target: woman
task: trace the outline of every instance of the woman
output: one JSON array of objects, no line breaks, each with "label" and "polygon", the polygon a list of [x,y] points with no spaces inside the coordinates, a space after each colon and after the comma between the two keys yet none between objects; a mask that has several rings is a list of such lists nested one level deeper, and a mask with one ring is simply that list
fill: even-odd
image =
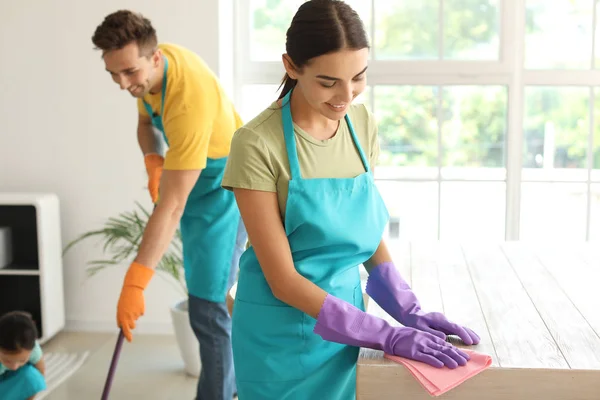
[{"label": "woman", "polygon": [[[469,355],[445,342],[445,334],[459,334],[468,345],[480,340],[472,331],[449,322],[440,314],[423,314],[415,297],[394,267],[381,236],[389,215],[373,181],[372,169],[378,156],[377,131],[374,120],[364,106],[350,104],[365,88],[369,45],[363,25],[356,13],[344,2],[331,0],[314,0],[304,3],[298,10],[287,33],[286,53],[282,61],[287,72],[279,100],[235,133],[222,187],[233,190],[252,245],[242,256],[233,317],[232,341],[239,399],[354,399],[356,392],[356,365],[360,346],[367,347],[422,361],[438,367],[446,366],[453,368],[466,364]],[[367,293],[405,327],[392,327],[384,320],[365,313],[358,269],[363,262],[370,274]]]}]

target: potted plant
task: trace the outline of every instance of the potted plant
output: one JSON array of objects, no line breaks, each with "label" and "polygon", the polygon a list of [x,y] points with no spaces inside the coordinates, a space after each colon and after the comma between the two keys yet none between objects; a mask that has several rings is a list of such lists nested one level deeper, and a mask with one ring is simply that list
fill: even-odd
[{"label": "potted plant", "polygon": [[[88,261],[86,270],[89,278],[107,268],[129,265],[138,252],[141,241],[150,213],[142,206],[136,202],[138,209],[122,213],[115,217],[110,217],[101,229],[85,232],[68,244],[63,251],[63,255],[76,244],[86,239],[97,238],[103,242],[103,251],[109,257],[105,259]],[[188,295],[183,266],[183,258],[181,233],[178,228],[169,247],[156,268],[156,272],[171,282],[182,295],[182,299],[170,307],[170,311],[174,330],[186,373],[193,376],[198,377],[200,373],[199,345],[189,323],[188,308]]]}]

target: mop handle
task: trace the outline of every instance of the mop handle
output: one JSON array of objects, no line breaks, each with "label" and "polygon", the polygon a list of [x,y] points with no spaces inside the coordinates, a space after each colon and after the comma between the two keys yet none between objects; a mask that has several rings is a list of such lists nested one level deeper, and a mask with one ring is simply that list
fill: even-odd
[{"label": "mop handle", "polygon": [[122,330],[121,330],[118,337],[108,373],[103,391],[101,400],[108,400],[109,393],[112,385],[112,383],[116,369],[122,346],[124,340],[124,336]]}]

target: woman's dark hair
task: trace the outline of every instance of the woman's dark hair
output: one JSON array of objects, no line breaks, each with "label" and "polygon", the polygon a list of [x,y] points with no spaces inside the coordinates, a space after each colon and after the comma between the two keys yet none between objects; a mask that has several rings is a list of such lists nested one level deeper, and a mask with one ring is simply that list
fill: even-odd
[{"label": "woman's dark hair", "polygon": [[[311,0],[302,4],[294,16],[286,35],[286,52],[296,68],[302,68],[312,58],[344,49],[354,49],[358,50],[369,47],[368,37],[363,24],[357,13],[345,2],[337,0]],[[279,99],[283,98],[298,82],[285,74],[280,87],[283,86]]]},{"label": "woman's dark hair", "polygon": [[14,311],[4,314],[0,319],[0,348],[5,351],[14,352],[25,350],[30,351],[34,348],[38,333],[37,329],[34,322],[28,313],[18,311]]}]

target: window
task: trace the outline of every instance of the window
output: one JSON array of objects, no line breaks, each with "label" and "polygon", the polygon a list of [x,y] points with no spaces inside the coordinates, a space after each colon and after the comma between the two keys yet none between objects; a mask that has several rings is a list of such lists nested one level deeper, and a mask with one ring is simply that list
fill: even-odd
[{"label": "window", "polygon": [[524,37],[523,100],[522,142],[523,146],[521,183],[520,238],[527,240],[549,239],[570,240],[600,240],[598,214],[600,202],[597,184],[600,180],[600,127],[599,122],[600,98],[598,88],[593,86],[598,80],[598,30],[597,23],[598,1],[565,0],[549,3],[541,0],[525,0],[526,28]]},{"label": "window", "polygon": [[[370,35],[371,47],[367,90],[360,98],[378,118],[382,154],[376,170],[376,180],[391,215],[388,235],[408,239],[558,239],[600,239],[600,91],[593,85],[600,81],[597,18],[599,0],[447,0],[347,0],[361,16]],[[285,34],[295,12],[304,0],[236,0],[237,47],[235,54],[236,101],[245,120],[252,118],[277,98],[277,90],[284,73],[280,57],[285,51]]]}]

